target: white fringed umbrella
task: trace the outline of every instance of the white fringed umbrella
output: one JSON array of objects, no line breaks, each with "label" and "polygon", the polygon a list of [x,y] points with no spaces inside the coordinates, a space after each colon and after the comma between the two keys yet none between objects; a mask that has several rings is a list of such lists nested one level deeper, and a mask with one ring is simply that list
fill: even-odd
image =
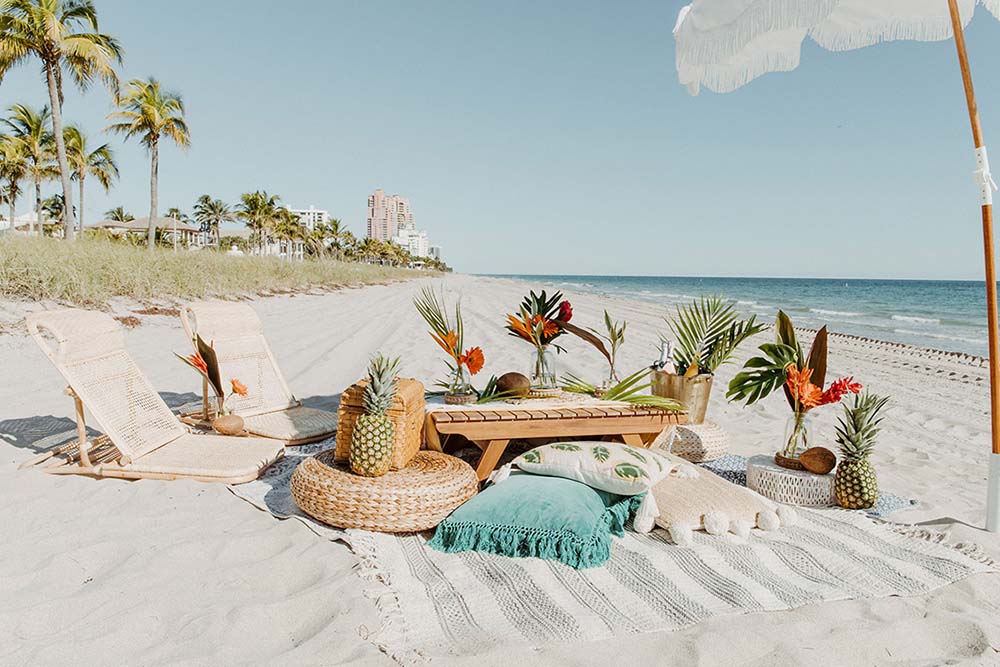
[{"label": "white fringed umbrella", "polygon": [[979,3],[1000,20],[1000,0],[696,0],[681,10],[674,31],[676,42],[676,64],[680,81],[695,95],[704,87],[721,93],[733,91],[765,73],[792,70],[798,66],[802,42],[808,37],[826,49],[836,51],[856,49],[887,41],[903,40],[936,41],[955,38],[978,163],[974,174],[981,196],[989,338],[989,357],[992,433],[992,454],[990,458],[987,507],[987,530],[1000,532],[1000,343],[997,319],[997,292],[993,250],[992,199],[997,186],[992,179],[978,115],[963,32]]}]

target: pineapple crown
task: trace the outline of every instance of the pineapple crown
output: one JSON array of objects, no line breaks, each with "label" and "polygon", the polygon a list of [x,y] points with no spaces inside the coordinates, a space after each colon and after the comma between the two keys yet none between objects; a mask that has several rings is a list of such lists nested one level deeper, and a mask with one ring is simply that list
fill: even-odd
[{"label": "pineapple crown", "polygon": [[888,397],[882,397],[867,391],[861,394],[855,395],[852,402],[843,404],[843,415],[839,417],[836,429],[836,440],[843,458],[850,461],[866,459],[872,453],[883,417],[880,413],[889,401]]},{"label": "pineapple crown", "polygon": [[399,357],[389,358],[379,353],[370,361],[367,377],[368,382],[364,388],[363,397],[363,409],[366,414],[375,415],[384,415],[391,406],[396,392],[400,361]]}]

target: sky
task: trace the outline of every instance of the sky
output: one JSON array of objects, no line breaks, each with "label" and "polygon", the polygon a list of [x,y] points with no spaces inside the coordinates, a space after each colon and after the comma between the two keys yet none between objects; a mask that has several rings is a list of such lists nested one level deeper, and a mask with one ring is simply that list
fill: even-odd
[{"label": "sky", "polygon": [[[367,197],[376,187],[409,198],[417,222],[456,270],[475,273],[753,276],[982,279],[982,242],[971,138],[954,43],[894,43],[846,53],[829,53],[807,41],[796,72],[768,75],[731,94],[690,96],[676,80],[672,31],[680,0],[503,2],[445,0],[348,2],[228,0],[172,0],[168,5],[124,0],[95,0],[103,31],[118,36],[126,52],[121,79],[154,76],[184,97],[193,144],[185,153],[170,146],[161,151],[159,206],[189,209],[203,192],[234,204],[241,193],[264,188],[292,207],[324,208],[363,236]],[[107,91],[95,86],[84,94],[68,89],[64,116],[115,147],[122,178],[107,195],[91,183],[86,195],[86,218],[92,222],[118,204],[140,217],[149,211],[149,159],[140,144],[100,134],[113,101]],[[986,140],[1000,136],[1000,24],[981,8],[966,33]],[[0,106],[47,103],[47,93],[37,66],[29,63],[10,73],[0,85]]]}]

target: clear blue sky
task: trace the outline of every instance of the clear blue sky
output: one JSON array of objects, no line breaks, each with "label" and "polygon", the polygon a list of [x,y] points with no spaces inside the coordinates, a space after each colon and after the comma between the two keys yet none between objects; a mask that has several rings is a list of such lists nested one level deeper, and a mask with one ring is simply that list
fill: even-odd
[{"label": "clear blue sky", "polygon": [[[293,206],[317,205],[362,234],[367,194],[378,187],[410,198],[417,221],[458,270],[469,272],[981,278],[981,237],[971,141],[953,43],[896,43],[849,53],[830,54],[807,42],[799,71],[767,76],[732,94],[690,97],[676,81],[671,30],[681,1],[603,2],[293,2],[171,0],[168,6],[122,0],[95,0],[104,30],[119,37],[127,53],[122,78],[155,76],[185,97],[194,144],[186,154],[168,147],[161,156],[160,203],[188,208],[204,191],[233,203],[241,192],[265,187]],[[1000,164],[1000,24],[980,9],[967,33],[985,133]],[[119,203],[139,216],[148,212],[148,160],[141,146],[113,137],[123,176],[110,195],[89,188],[88,219]],[[96,87],[84,96],[69,92],[64,114],[97,134],[110,107],[110,95]],[[0,86],[0,104],[48,100],[35,64],[14,71]]]}]

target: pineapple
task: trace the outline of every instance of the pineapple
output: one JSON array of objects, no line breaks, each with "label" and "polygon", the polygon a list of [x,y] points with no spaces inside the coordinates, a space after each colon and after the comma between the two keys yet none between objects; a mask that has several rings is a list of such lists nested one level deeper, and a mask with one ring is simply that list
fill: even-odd
[{"label": "pineapple", "polygon": [[889,399],[866,392],[854,397],[853,404],[844,404],[844,415],[840,417],[836,431],[841,457],[835,476],[835,491],[838,504],[848,509],[862,509],[874,507],[878,498],[878,486],[876,473],[869,460],[882,419],[879,414]]},{"label": "pineapple", "polygon": [[359,417],[355,423],[351,438],[349,457],[350,468],[353,473],[364,476],[373,477],[384,475],[389,470],[394,449],[395,425],[386,414],[393,402],[396,391],[399,366],[399,358],[389,359],[380,354],[370,361],[367,380],[363,395],[363,404],[364,414]]}]

